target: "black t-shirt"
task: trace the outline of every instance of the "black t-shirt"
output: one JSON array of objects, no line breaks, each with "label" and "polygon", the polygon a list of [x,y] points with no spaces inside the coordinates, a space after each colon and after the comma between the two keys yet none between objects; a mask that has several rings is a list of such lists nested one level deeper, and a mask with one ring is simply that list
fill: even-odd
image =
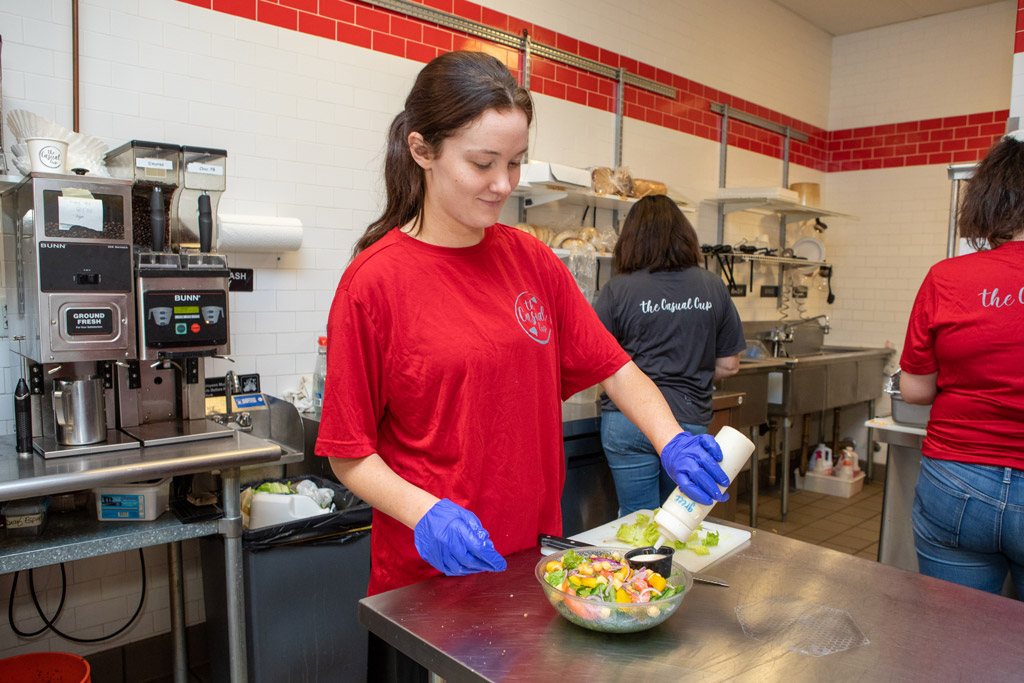
[{"label": "black t-shirt", "polygon": [[[646,270],[615,276],[602,289],[595,307],[600,319],[638,366],[660,388],[678,421],[706,425],[712,420],[712,384],[716,358],[732,356],[746,349],[740,318],[724,284],[717,276],[700,267],[691,267],[681,271],[651,273]],[[618,410],[607,396],[602,394],[602,410]]]}]

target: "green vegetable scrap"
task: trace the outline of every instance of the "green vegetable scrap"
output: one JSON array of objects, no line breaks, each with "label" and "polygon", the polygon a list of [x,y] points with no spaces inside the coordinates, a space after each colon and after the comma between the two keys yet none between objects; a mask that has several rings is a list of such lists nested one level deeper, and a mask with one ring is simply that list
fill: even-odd
[{"label": "green vegetable scrap", "polygon": [[292,494],[296,492],[290,482],[286,484],[277,482],[267,482],[262,484],[255,489],[258,492],[262,492],[278,494]]},{"label": "green vegetable scrap", "polygon": [[[622,541],[633,547],[640,547],[653,546],[657,541],[660,535],[659,529],[650,516],[643,514],[637,514],[635,524],[622,524],[616,532],[616,537]],[[678,550],[689,550],[698,555],[710,555],[709,548],[719,545],[720,535],[718,531],[705,531],[701,525],[685,542],[672,541],[666,540],[664,544]]]}]

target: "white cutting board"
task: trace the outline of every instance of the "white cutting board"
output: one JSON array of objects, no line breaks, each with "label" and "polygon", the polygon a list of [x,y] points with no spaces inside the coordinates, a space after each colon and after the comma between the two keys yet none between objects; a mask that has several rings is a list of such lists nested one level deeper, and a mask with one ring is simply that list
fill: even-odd
[{"label": "white cutting board", "polygon": [[[687,550],[676,550],[673,558],[691,572],[700,571],[731,553],[749,540],[751,536],[751,531],[722,525],[705,520],[701,525],[704,530],[719,532],[719,544],[709,548],[711,554],[699,555]],[[596,547],[622,548],[629,549],[628,545],[616,537],[616,532],[622,524],[635,524],[637,514],[645,514],[649,517],[653,516],[653,512],[648,510],[640,510],[614,521],[570,537],[571,539],[580,541]],[[557,551],[550,548],[542,547],[542,554],[550,554]]]}]

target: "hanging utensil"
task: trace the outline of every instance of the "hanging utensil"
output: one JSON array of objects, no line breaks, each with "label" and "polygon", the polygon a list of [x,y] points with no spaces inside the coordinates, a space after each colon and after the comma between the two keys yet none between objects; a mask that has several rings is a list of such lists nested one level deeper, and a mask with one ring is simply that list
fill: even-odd
[{"label": "hanging utensil", "polygon": [[826,301],[830,304],[834,303],[836,297],[832,291],[831,281],[832,279],[833,267],[829,265],[830,266],[821,266],[819,269],[819,274],[827,279],[826,280],[828,291]]}]

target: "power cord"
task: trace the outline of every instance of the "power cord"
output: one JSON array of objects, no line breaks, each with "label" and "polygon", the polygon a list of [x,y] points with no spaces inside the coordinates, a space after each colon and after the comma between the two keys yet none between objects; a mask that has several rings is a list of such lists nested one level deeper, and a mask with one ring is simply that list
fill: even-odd
[{"label": "power cord", "polygon": [[29,583],[32,600],[38,615],[44,623],[43,627],[33,632],[24,632],[18,629],[14,621],[14,600],[20,572],[15,572],[10,595],[8,610],[8,621],[15,634],[25,638],[37,636],[49,629],[62,638],[79,643],[94,643],[106,641],[115,638],[132,625],[142,611],[146,594],[146,570],[143,552],[140,547],[139,553],[141,572],[141,592],[140,599],[137,609],[128,622],[115,632],[98,638],[80,638],[68,635],[59,630],[55,625],[61,614],[65,601],[67,589],[66,573],[64,563],[60,564],[62,586],[60,600],[56,611],[51,621],[45,616],[36,594],[34,583],[34,570],[29,569]]}]

